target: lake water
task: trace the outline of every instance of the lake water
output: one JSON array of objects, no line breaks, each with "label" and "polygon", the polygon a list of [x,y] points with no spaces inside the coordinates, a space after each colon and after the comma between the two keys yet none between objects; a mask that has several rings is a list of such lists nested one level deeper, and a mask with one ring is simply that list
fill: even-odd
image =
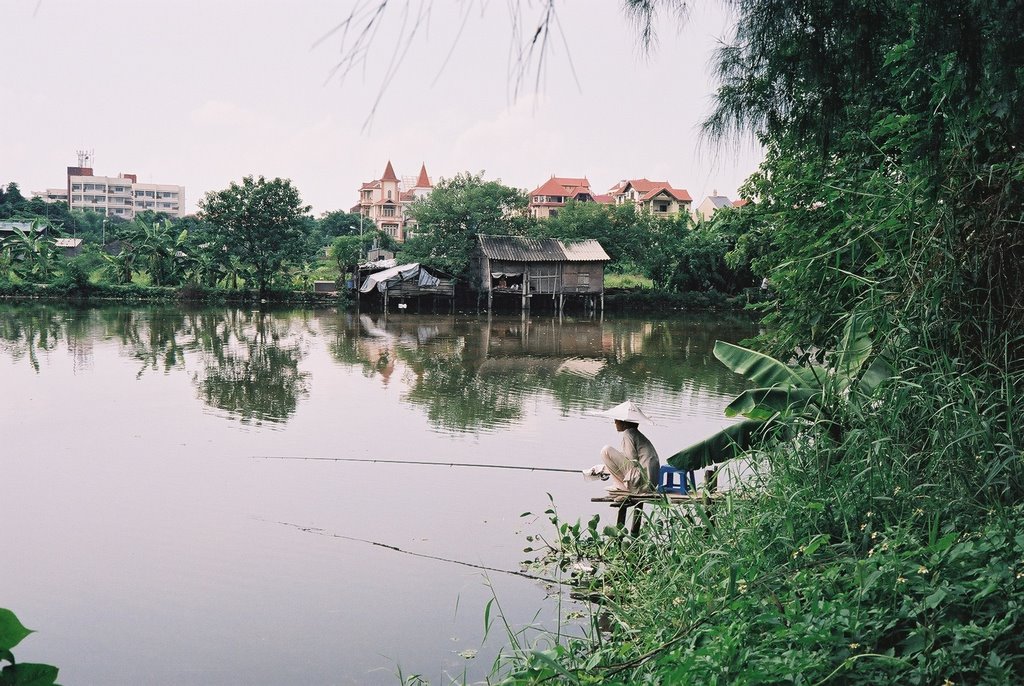
[{"label": "lake water", "polygon": [[500,570],[520,570],[527,533],[550,532],[543,512],[553,499],[562,517],[573,521],[597,513],[613,524],[614,510],[589,501],[604,487],[577,474],[452,467],[267,459],[254,456],[348,457],[583,468],[596,464],[601,445],[620,443],[611,421],[586,414],[633,398],[658,424],[644,430],[664,457],[727,424],[721,410],[743,384],[711,355],[715,339],[738,341],[757,333],[757,325],[741,315],[709,315],[655,319],[384,315],[321,311],[280,311],[0,304],[0,520],[3,524],[0,602],[36,631],[14,651],[19,660],[56,664],[64,684],[391,684],[416,673],[436,684],[485,678],[505,636],[497,624],[484,640],[484,607],[493,596],[513,629],[557,627],[573,609],[541,582],[434,559],[455,560]]}]

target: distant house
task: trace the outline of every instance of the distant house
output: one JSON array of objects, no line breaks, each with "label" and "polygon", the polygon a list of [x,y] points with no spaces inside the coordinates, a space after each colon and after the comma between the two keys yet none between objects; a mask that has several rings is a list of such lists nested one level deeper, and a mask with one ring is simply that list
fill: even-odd
[{"label": "distant house", "polygon": [[682,213],[689,213],[692,205],[692,198],[686,189],[673,188],[668,181],[653,181],[644,178],[621,181],[609,190],[608,194],[616,204],[633,203],[638,208],[658,216],[672,216]]},{"label": "distant house", "polygon": [[714,190],[712,195],[705,198],[697,207],[694,212],[694,220],[700,220],[702,219],[706,220],[710,219],[717,210],[728,207],[733,207],[733,203],[728,197],[717,194],[717,190]]},{"label": "distant house", "polygon": [[495,297],[518,298],[523,309],[528,309],[535,298],[550,296],[558,311],[563,311],[566,297],[577,297],[582,299],[585,308],[604,307],[604,269],[610,258],[597,240],[586,240],[567,244],[555,239],[479,235],[471,259],[469,279],[471,288],[478,293],[478,301],[486,293],[488,310],[492,309]]},{"label": "distant house", "polygon": [[82,247],[83,239],[79,238],[56,238],[54,241],[56,248],[60,250],[65,257],[73,257],[79,255],[82,251]]},{"label": "distant house", "polygon": [[569,200],[580,202],[594,201],[595,197],[591,189],[589,180],[585,177],[581,178],[561,177],[552,176],[549,180],[529,193],[528,209],[531,217],[544,219],[556,216]]}]

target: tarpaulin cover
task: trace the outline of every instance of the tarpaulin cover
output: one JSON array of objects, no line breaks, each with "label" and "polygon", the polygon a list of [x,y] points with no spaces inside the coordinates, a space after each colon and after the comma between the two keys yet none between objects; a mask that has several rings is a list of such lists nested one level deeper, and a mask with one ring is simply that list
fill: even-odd
[{"label": "tarpaulin cover", "polygon": [[422,268],[419,263],[410,263],[408,264],[400,265],[378,272],[367,277],[360,288],[360,292],[367,293],[376,288],[380,293],[397,284],[415,278],[419,287],[437,287],[441,281]]}]

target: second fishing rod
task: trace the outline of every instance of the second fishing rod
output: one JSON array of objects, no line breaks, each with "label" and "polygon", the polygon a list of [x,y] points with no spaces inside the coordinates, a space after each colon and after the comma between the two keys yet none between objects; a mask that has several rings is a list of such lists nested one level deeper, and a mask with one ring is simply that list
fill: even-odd
[{"label": "second fishing rod", "polygon": [[272,460],[311,461],[394,464],[410,465],[476,468],[567,473],[579,475],[583,472],[579,469],[538,466],[476,463],[423,460],[384,459],[380,458],[355,458],[320,456],[288,456],[266,455],[253,455],[249,459]]}]

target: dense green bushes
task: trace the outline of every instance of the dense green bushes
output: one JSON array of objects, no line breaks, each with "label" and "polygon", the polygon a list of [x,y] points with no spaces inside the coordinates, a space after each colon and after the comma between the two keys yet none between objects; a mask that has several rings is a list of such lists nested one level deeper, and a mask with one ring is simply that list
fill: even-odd
[{"label": "dense green bushes", "polygon": [[543,652],[523,647],[506,666],[510,681],[584,683],[1010,684],[1024,682],[1024,465],[1020,427],[1024,425],[1024,232],[1024,150],[1024,5],[969,1],[779,3],[761,0],[738,4],[738,33],[717,55],[721,86],[711,132],[753,131],[766,146],[766,161],[749,183],[749,230],[738,238],[729,260],[769,275],[778,299],[767,309],[767,332],[755,345],[806,371],[841,357],[840,331],[854,311],[875,323],[875,351],[886,356],[895,371],[867,403],[843,405],[841,393],[817,416],[783,414],[768,419],[792,439],[748,456],[755,465],[747,492],[707,514],[660,511],[640,539],[559,523],[554,556],[564,567],[586,561],[577,583],[598,598],[589,635]]},{"label": "dense green bushes", "polygon": [[[1024,425],[1024,408],[1014,394],[1024,380],[988,367],[970,368],[956,362],[890,383],[876,398],[877,411],[855,422],[836,444],[824,429],[757,455],[753,492],[710,509],[665,508],[651,516],[640,538],[632,539],[615,530],[573,526],[556,521],[555,558],[568,570],[583,560],[594,572],[576,578],[583,594],[598,597],[587,638],[563,642],[558,649],[537,652],[524,647],[510,667],[510,682],[718,684],[821,683],[879,684],[1018,683],[1024,679],[1024,509],[1024,476],[1014,427]],[[900,355],[902,366],[930,358],[929,350]]]}]

